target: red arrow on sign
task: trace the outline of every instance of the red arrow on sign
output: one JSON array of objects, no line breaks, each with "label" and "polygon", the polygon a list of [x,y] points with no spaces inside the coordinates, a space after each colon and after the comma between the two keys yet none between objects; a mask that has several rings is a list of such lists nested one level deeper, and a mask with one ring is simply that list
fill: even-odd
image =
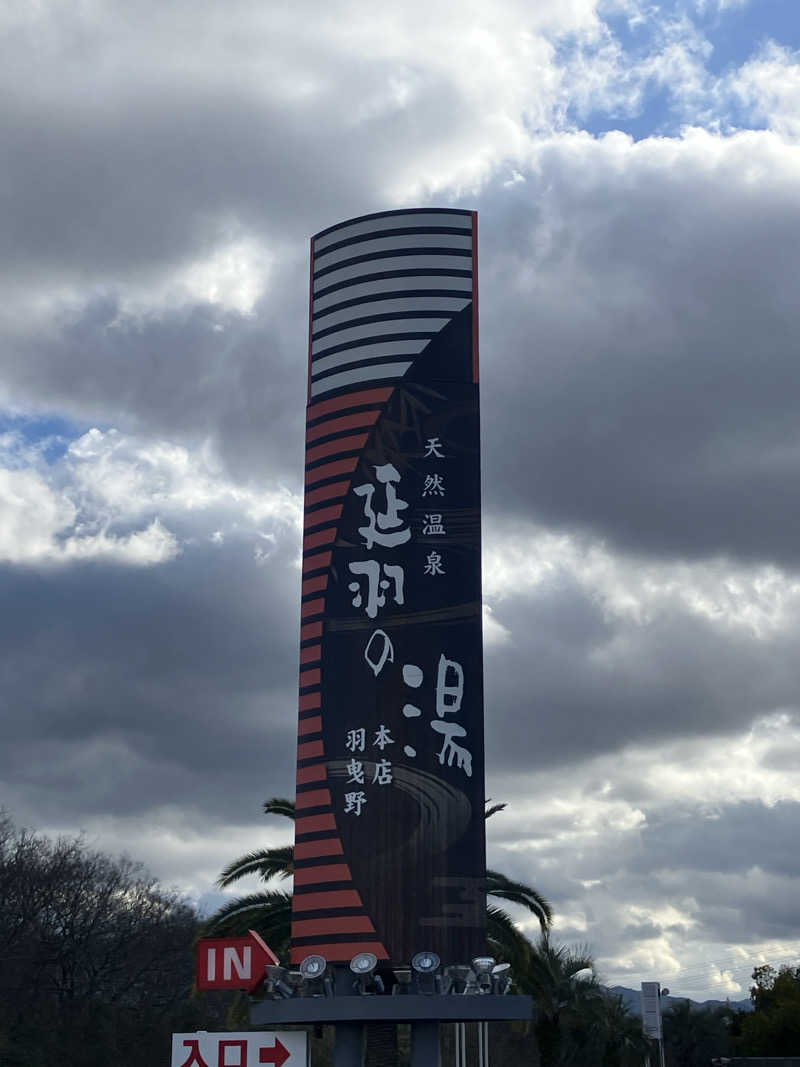
[{"label": "red arrow on sign", "polygon": [[250,929],[246,938],[227,938],[201,939],[197,944],[197,990],[228,989],[244,989],[252,992],[264,981],[266,965],[279,963],[277,957],[256,932]]},{"label": "red arrow on sign", "polygon": [[273,1064],[277,1067],[281,1067],[290,1056],[290,1052],[285,1047],[280,1040],[276,1036],[274,1046],[270,1048],[265,1047],[259,1050],[259,1062],[263,1064]]}]

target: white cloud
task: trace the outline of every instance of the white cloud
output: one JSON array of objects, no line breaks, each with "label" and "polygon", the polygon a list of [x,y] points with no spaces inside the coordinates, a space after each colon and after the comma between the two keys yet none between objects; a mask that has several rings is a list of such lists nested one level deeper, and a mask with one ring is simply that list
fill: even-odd
[{"label": "white cloud", "polygon": [[560,574],[568,576],[601,604],[608,615],[633,625],[645,625],[658,616],[675,611],[765,640],[793,629],[800,620],[800,575],[771,564],[745,564],[720,558],[693,562],[678,560],[653,560],[613,551],[604,542],[579,535],[556,532],[532,525],[518,527],[513,533],[490,525],[484,556],[484,592],[490,601],[500,602],[507,596],[531,591]]},{"label": "white cloud", "polygon": [[[219,522],[223,519],[228,530],[263,539],[273,535],[260,529],[264,524],[294,530],[300,525],[300,500],[288,489],[261,490],[229,482],[208,448],[190,452],[186,447],[165,441],[136,439],[113,429],[104,431],[92,429],[70,444],[63,458],[50,466],[42,460],[40,447],[25,445],[17,435],[4,435],[0,452],[0,504],[5,518],[0,531],[0,558],[12,563],[66,563],[97,558],[138,567],[168,562],[200,529],[213,544],[223,544],[226,535]],[[165,525],[165,520],[188,531],[182,539]]]},{"label": "white cloud", "polygon": [[765,121],[770,129],[791,141],[800,141],[800,55],[772,41],[764,45],[756,57],[746,63],[730,77],[727,87],[751,112],[756,120]]},{"label": "white cloud", "polygon": [[3,519],[0,529],[0,561],[18,564],[58,563],[99,558],[134,566],[145,566],[165,562],[175,557],[179,550],[175,536],[156,519],[142,529],[126,535],[115,535],[104,528],[90,534],[84,534],[77,522],[78,511],[68,491],[58,489],[47,483],[39,472],[32,470],[10,470],[0,468],[0,509]]}]

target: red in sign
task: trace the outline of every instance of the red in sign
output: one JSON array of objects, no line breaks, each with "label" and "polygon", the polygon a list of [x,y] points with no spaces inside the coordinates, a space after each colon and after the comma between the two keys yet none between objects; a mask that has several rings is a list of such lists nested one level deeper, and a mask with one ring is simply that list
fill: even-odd
[{"label": "red in sign", "polygon": [[239,938],[201,939],[197,945],[197,990],[230,989],[240,989],[253,990],[264,980],[266,964],[279,964],[277,957],[255,931],[250,930],[247,937]]}]

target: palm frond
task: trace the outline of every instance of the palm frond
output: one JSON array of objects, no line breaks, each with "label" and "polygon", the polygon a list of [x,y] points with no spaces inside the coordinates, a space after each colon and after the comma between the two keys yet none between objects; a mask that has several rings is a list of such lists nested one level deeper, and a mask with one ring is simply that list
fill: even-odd
[{"label": "palm frond", "polygon": [[236,898],[226,903],[205,922],[204,934],[227,935],[245,935],[250,928],[254,929],[268,940],[283,941],[288,939],[291,919],[291,894],[281,891],[263,891]]},{"label": "palm frond", "polygon": [[512,881],[499,872],[489,870],[487,874],[487,894],[520,905],[525,908],[537,918],[543,933],[547,932],[551,926],[553,917],[552,906],[535,888],[519,882]]},{"label": "palm frond", "polygon": [[263,809],[265,814],[281,815],[292,820],[296,819],[296,807],[294,802],[286,798],[273,797],[264,802]]},{"label": "palm frond", "polygon": [[221,873],[216,883],[219,887],[224,888],[249,875],[256,875],[265,881],[274,876],[283,878],[293,875],[293,845],[287,845],[255,850],[240,857],[230,863]]}]

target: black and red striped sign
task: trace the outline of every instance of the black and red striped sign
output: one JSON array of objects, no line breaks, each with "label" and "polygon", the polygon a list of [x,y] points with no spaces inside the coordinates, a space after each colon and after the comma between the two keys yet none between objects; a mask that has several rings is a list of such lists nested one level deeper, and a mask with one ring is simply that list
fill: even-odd
[{"label": "black and red striped sign", "polygon": [[433,949],[447,962],[466,960],[485,950],[485,862],[480,550],[480,478],[477,338],[476,214],[470,212],[426,209],[366,216],[331,227],[312,240],[297,788],[296,862],[292,934],[294,963],[313,952],[344,962],[360,951],[374,951],[379,958],[405,964],[421,949]]}]

